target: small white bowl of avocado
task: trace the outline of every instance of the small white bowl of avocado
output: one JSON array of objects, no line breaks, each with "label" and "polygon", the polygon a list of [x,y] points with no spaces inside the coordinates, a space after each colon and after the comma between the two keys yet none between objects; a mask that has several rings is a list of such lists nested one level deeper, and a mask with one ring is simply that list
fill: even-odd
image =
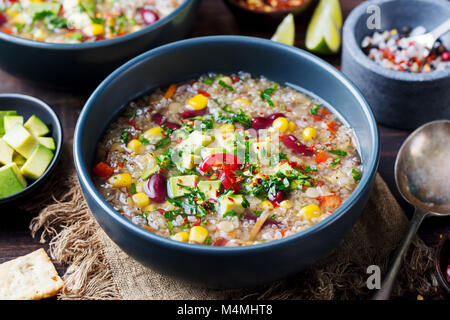
[{"label": "small white bowl of avocado", "polygon": [[45,103],[35,98],[19,94],[0,94],[0,205],[23,197],[37,190],[51,174],[60,156],[63,134],[60,121],[54,111]]}]

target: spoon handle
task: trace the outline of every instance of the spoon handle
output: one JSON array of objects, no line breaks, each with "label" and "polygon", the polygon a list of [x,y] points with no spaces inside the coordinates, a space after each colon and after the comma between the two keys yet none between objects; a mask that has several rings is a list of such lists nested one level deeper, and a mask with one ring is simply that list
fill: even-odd
[{"label": "spoon handle", "polygon": [[381,287],[376,294],[371,298],[374,300],[387,300],[389,299],[399,270],[402,262],[402,258],[407,250],[415,235],[421,223],[428,213],[416,208],[413,216],[410,222],[408,231],[403,240],[401,244],[397,249],[395,253],[394,259],[391,264],[388,272],[385,276],[384,280]]},{"label": "spoon handle", "polygon": [[430,32],[433,36],[434,39],[436,40],[444,34],[449,31],[450,31],[450,18],[436,28]]}]

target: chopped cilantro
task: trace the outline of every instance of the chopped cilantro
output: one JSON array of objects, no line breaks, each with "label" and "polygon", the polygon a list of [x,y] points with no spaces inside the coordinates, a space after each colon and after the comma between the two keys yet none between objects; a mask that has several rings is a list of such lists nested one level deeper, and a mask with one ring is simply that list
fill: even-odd
[{"label": "chopped cilantro", "polygon": [[361,176],[359,172],[357,170],[353,169],[352,170],[352,175],[355,182],[359,182],[361,178]]},{"label": "chopped cilantro", "polygon": [[272,100],[271,99],[273,93],[276,89],[278,87],[278,83],[274,83],[271,88],[267,88],[261,92],[260,97],[262,100],[268,102],[268,103],[270,106],[274,106],[274,104]]},{"label": "chopped cilantro", "polygon": [[311,108],[310,108],[309,112],[313,115],[317,116],[318,115],[317,112],[320,107],[320,106],[316,104],[317,105],[315,105]]},{"label": "chopped cilantro", "polygon": [[164,147],[170,143],[171,141],[170,137],[166,137],[168,136],[165,137],[156,143],[155,148],[155,150],[157,150]]},{"label": "chopped cilantro", "polygon": [[123,143],[127,143],[129,135],[129,132],[126,130],[124,130],[121,135],[120,138]]},{"label": "chopped cilantro", "polygon": [[219,79],[218,84],[227,89],[231,92],[233,92],[234,91],[233,87],[227,84],[222,80],[220,80]]},{"label": "chopped cilantro", "polygon": [[330,165],[328,166],[333,167],[340,163],[341,159],[342,158],[335,158],[330,164]]},{"label": "chopped cilantro", "polygon": [[139,134],[138,139],[143,145],[145,145],[149,143],[149,140],[145,138],[145,136],[143,134]]},{"label": "chopped cilantro", "polygon": [[343,157],[347,155],[347,152],[340,150],[328,150],[328,152],[329,152],[336,155]]},{"label": "chopped cilantro", "polygon": [[209,85],[213,84],[213,80],[209,78],[207,79],[206,79],[202,82],[205,82],[203,83]]},{"label": "chopped cilantro", "polygon": [[135,194],[137,191],[136,192],[136,187],[135,183],[132,183],[131,185],[130,192],[131,194]]}]

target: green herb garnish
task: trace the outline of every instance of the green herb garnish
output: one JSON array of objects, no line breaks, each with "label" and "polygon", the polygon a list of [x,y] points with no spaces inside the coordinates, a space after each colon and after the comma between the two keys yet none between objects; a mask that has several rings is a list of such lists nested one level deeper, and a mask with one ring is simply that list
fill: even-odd
[{"label": "green herb garnish", "polygon": [[171,141],[170,137],[164,137],[164,138],[157,142],[155,146],[155,150],[157,150],[164,147],[170,143]]},{"label": "green herb garnish", "polygon": [[136,192],[136,187],[135,183],[132,183],[131,185],[130,192],[131,194],[135,194],[137,191]]},{"label": "green herb garnish", "polygon": [[149,140],[145,138],[145,136],[143,134],[139,134],[138,139],[143,145],[145,145],[149,143]]},{"label": "green herb garnish", "polygon": [[121,135],[120,138],[123,143],[127,143],[129,135],[129,132],[126,130],[124,130]]},{"label": "green herb garnish", "polygon": [[218,84],[227,89],[231,92],[233,92],[234,91],[233,87],[227,84],[222,80],[220,80],[219,79]]},{"label": "green herb garnish", "polygon": [[268,103],[270,106],[274,106],[274,104],[272,100],[271,99],[273,92],[275,91],[279,84],[275,83],[270,88],[266,88],[265,90],[261,92],[260,97],[262,100],[268,102]]},{"label": "green herb garnish", "polygon": [[340,150],[328,150],[328,152],[329,152],[336,155],[343,157],[347,155],[347,152]]},{"label": "green herb garnish", "polygon": [[359,172],[357,170],[353,169],[352,170],[352,175],[355,182],[359,182],[361,178],[361,176]]},{"label": "green herb garnish", "polygon": [[202,82],[205,84],[209,85],[213,84],[213,80],[209,78],[207,79],[206,79]]},{"label": "green herb garnish", "polygon": [[342,158],[335,158],[330,164],[330,165],[328,166],[333,167],[340,163],[341,159]]},{"label": "green herb garnish", "polygon": [[320,106],[316,104],[317,105],[315,105],[311,108],[310,108],[309,112],[313,115],[317,116],[318,115],[317,112],[320,107]]}]

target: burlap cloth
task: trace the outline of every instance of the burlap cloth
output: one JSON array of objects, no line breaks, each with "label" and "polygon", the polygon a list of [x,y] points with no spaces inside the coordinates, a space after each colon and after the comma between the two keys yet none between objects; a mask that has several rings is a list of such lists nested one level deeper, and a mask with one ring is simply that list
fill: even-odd
[{"label": "burlap cloth", "polygon": [[[54,260],[68,265],[67,271],[63,278],[66,284],[59,296],[60,299],[368,299],[374,292],[367,289],[366,280],[368,276],[366,272],[368,265],[379,265],[382,271],[386,270],[390,255],[404,234],[407,226],[407,219],[382,178],[378,175],[368,203],[358,222],[334,250],[329,255],[307,269],[290,278],[260,287],[235,290],[215,290],[193,286],[162,275],[144,267],[127,255],[113,243],[98,225],[84,200],[75,172],[71,158],[71,146],[66,145],[63,158],[48,190],[44,190],[26,209],[39,214],[32,220],[30,227],[33,236],[39,234],[41,242],[50,241],[50,255]],[[433,252],[420,239],[416,238],[404,260],[393,296],[408,296],[415,297],[419,294],[427,298],[437,294],[437,283],[433,269]]]}]

